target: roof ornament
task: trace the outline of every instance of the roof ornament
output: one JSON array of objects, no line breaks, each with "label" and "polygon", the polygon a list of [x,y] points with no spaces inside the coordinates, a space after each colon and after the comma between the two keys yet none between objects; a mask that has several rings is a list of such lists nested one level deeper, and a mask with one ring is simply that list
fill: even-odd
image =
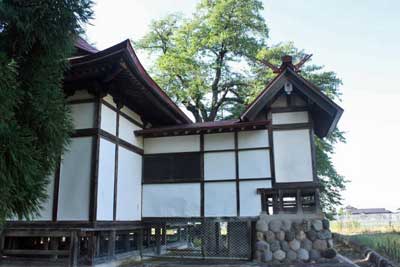
[{"label": "roof ornament", "polygon": [[282,58],[282,62],[280,67],[278,67],[266,60],[261,60],[261,63],[272,69],[273,73],[279,73],[283,72],[286,68],[290,68],[296,72],[300,72],[301,67],[312,57],[312,54],[306,54],[297,64],[293,64],[292,60],[293,60],[292,56],[286,55],[285,54]]}]

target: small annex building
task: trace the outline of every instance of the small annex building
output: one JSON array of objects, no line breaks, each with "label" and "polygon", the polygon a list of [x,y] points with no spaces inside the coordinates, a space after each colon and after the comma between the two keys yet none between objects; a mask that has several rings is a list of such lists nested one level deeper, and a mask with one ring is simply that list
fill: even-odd
[{"label": "small annex building", "polygon": [[319,182],[316,171],[314,134],[323,139],[334,130],[343,110],[295,70],[290,57],[285,57],[277,75],[237,119],[224,121],[193,123],[151,78],[141,64],[128,40],[101,51],[94,48],[80,38],[76,42],[77,54],[70,59],[71,68],[65,75],[64,91],[71,110],[75,128],[69,149],[62,159],[48,186],[49,197],[40,215],[32,221],[9,221],[1,239],[1,252],[3,257],[51,257],[66,261],[72,266],[83,264],[93,265],[126,257],[156,255],[210,258],[215,257],[253,259],[256,225],[260,213],[272,218],[281,214],[322,216],[319,204]]}]

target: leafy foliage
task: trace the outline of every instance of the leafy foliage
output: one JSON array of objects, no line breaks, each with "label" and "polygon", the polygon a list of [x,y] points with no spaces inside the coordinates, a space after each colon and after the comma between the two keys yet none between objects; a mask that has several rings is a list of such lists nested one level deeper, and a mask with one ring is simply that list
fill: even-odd
[{"label": "leafy foliage", "polygon": [[[286,54],[292,55],[296,62],[305,55],[304,51],[298,49],[291,43],[282,43],[275,45],[267,46],[268,36],[268,27],[260,13],[263,8],[262,3],[256,0],[201,0],[192,18],[183,18],[177,14],[170,15],[163,19],[153,22],[150,27],[150,32],[135,44],[137,48],[147,51],[155,60],[151,71],[156,80],[169,94],[174,100],[183,105],[191,112],[197,122],[238,117],[247,105],[265,86],[275,76],[271,69],[260,63],[261,60],[267,60],[272,63],[279,66],[282,56]],[[322,194],[322,202],[325,212],[332,213],[335,207],[341,200],[340,191],[345,189],[345,179],[334,168],[331,157],[334,152],[334,145],[339,142],[344,142],[343,133],[336,129],[332,135],[323,140],[316,138],[317,170],[323,187]],[[303,68],[302,75],[317,85],[330,97],[337,100],[341,94],[339,88],[341,81],[333,71],[323,71],[323,67],[309,64]]]},{"label": "leafy foliage", "polygon": [[177,15],[171,15],[161,20],[152,23],[150,33],[137,43],[136,46],[158,55],[153,71],[157,81],[169,93],[172,98],[185,106],[193,115],[198,122],[215,120],[222,105],[229,105],[237,103],[244,104],[244,99],[240,96],[246,91],[248,75],[237,69],[237,64],[249,64],[255,57],[260,47],[264,47],[268,34],[268,30],[263,18],[260,13],[262,6],[261,2],[256,0],[246,0],[240,1],[230,0],[218,1],[202,0],[198,6],[193,18],[189,20],[183,19]]},{"label": "leafy foliage", "polygon": [[67,66],[67,58],[72,54],[74,38],[82,31],[82,25],[92,16],[91,5],[91,0],[33,0],[29,1],[11,0],[2,0],[0,4],[0,138],[0,221],[13,217],[24,218],[28,219],[37,214],[43,202],[47,197],[46,190],[48,182],[48,177],[54,170],[56,165],[67,145],[72,126],[69,110],[65,104],[64,95],[62,89],[62,79]]}]

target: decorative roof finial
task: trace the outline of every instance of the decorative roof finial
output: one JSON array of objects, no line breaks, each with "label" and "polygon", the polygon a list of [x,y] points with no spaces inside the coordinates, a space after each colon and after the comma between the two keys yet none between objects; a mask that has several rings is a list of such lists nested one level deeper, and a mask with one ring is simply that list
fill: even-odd
[{"label": "decorative roof finial", "polygon": [[300,72],[300,68],[312,57],[312,54],[308,54],[310,55],[305,55],[297,64],[293,64],[292,60],[293,60],[292,56],[286,55],[282,56],[282,62],[280,67],[278,67],[274,65],[266,60],[261,60],[262,63],[272,69],[274,73],[279,73],[283,72],[286,68],[290,68],[296,72]]}]

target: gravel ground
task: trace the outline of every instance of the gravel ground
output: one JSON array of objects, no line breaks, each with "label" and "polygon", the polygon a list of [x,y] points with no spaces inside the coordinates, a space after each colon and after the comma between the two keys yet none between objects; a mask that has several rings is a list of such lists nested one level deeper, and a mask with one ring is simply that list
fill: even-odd
[{"label": "gravel ground", "polygon": [[140,263],[130,264],[132,265],[126,265],[126,267],[202,267],[206,266],[213,267],[353,267],[353,266],[342,262],[338,263],[330,263],[312,264],[308,263],[296,264],[280,264],[276,265],[266,264],[262,264],[254,262],[244,261],[238,261],[216,260],[182,260],[172,259],[170,260],[151,260]]}]

